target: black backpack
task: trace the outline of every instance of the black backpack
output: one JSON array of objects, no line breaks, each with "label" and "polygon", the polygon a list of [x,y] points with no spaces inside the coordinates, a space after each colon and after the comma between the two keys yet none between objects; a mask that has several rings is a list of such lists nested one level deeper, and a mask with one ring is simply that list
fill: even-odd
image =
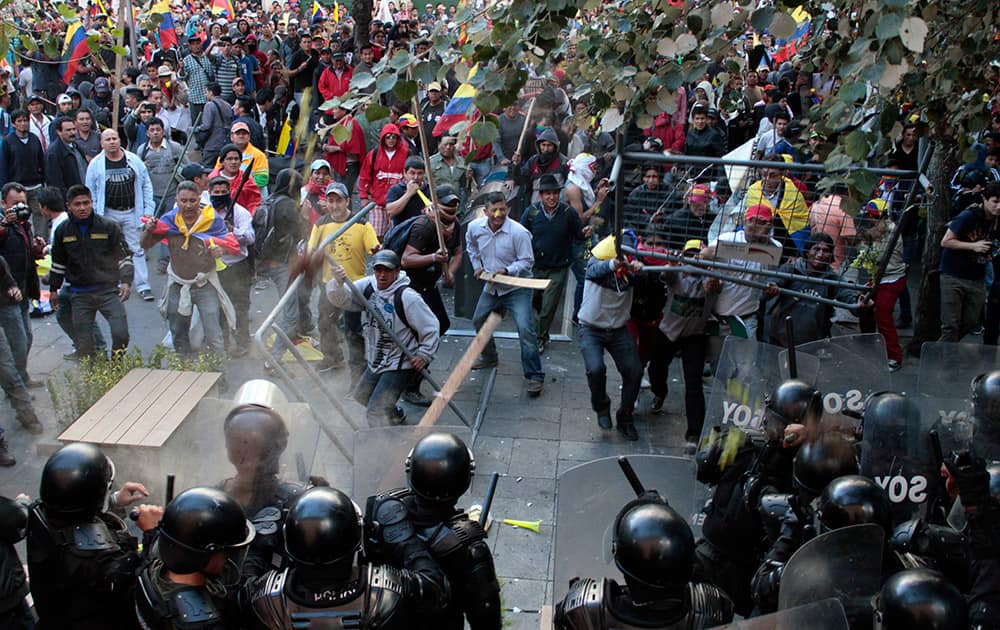
[{"label": "black backpack", "polygon": [[252,218],[252,227],[254,231],[255,239],[251,249],[256,260],[274,260],[281,261],[286,259],[289,252],[292,240],[292,233],[279,231],[274,224],[274,218],[277,202],[288,197],[276,194],[268,197],[258,208]]},{"label": "black backpack", "polygon": [[[404,286],[397,289],[393,295],[394,309],[395,313],[406,327],[411,329],[415,334],[416,332],[410,325],[405,313],[404,302],[403,304],[402,293],[407,287]],[[373,284],[368,284],[363,291],[364,298],[369,302],[374,292],[374,288]]]},{"label": "black backpack", "polygon": [[396,253],[401,259],[410,237],[413,228],[416,222],[426,215],[419,215],[410,218],[394,226],[387,231],[383,238],[382,247],[383,250],[390,250]]}]

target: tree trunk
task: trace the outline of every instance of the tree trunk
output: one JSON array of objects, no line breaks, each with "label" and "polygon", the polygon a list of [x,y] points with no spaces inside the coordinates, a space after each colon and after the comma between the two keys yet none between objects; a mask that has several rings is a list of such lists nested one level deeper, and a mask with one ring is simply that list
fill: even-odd
[{"label": "tree trunk", "polygon": [[369,42],[370,36],[370,25],[372,18],[373,0],[354,0],[351,6],[351,13],[355,23],[354,38],[356,56],[360,54],[361,47]]},{"label": "tree trunk", "polygon": [[922,257],[922,275],[914,316],[914,335],[907,348],[908,354],[919,357],[923,342],[938,340],[940,334],[940,307],[939,268],[941,253],[940,242],[946,231],[951,216],[950,179],[958,164],[958,145],[954,138],[940,129],[931,140],[933,153],[926,173],[933,189],[927,213],[925,246]]}]

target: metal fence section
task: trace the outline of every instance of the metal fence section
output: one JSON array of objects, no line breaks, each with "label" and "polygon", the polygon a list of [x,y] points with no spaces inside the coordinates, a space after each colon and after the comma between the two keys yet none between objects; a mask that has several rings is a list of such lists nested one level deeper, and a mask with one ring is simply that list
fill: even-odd
[{"label": "metal fence section", "polygon": [[[867,283],[881,274],[892,249],[878,246],[877,217],[867,212],[864,203],[873,199],[892,221],[878,228],[898,232],[905,222],[918,221],[922,200],[916,172],[868,169],[879,179],[855,216],[842,207],[843,196],[835,191],[821,191],[817,185],[827,172],[822,164],[764,161],[738,158],[749,155],[750,144],[721,159],[652,153],[623,152],[615,186],[616,227],[626,231],[619,245],[634,253],[701,270],[707,275],[760,289],[773,280],[784,294],[845,307],[849,304],[835,298],[839,290],[867,293]],[[820,232],[829,235],[834,243],[833,259],[826,273],[804,272],[810,239]],[[802,284],[818,287],[815,291],[801,291]],[[793,282],[800,288],[798,292],[783,287]]]}]

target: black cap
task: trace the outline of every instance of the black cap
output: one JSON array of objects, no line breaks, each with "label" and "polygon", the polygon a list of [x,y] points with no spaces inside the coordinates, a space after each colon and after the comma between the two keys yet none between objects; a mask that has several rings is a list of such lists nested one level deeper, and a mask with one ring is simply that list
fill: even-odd
[{"label": "black cap", "polygon": [[197,177],[202,175],[206,175],[212,172],[211,170],[198,163],[191,163],[184,167],[181,172],[181,176],[183,180],[192,180]]},{"label": "black cap", "polygon": [[[345,59],[345,56],[343,52],[338,51],[333,53],[331,59],[334,60],[340,59],[341,60]],[[325,49],[328,50],[330,49]]]},{"label": "black cap", "polygon": [[437,186],[435,190],[439,203],[446,206],[452,206],[456,205],[460,202],[460,198],[455,193],[451,185],[444,184],[443,185]]},{"label": "black cap", "polygon": [[557,191],[563,189],[554,175],[550,174],[544,174],[539,179],[538,187],[537,188],[538,192],[549,191]]}]

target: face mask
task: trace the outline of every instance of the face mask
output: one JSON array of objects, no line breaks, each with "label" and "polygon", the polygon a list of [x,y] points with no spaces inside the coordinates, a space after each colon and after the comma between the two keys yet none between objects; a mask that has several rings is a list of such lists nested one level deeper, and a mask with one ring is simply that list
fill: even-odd
[{"label": "face mask", "polygon": [[220,195],[211,195],[210,197],[211,205],[215,208],[221,208],[226,207],[229,203],[231,197],[227,194]]}]

